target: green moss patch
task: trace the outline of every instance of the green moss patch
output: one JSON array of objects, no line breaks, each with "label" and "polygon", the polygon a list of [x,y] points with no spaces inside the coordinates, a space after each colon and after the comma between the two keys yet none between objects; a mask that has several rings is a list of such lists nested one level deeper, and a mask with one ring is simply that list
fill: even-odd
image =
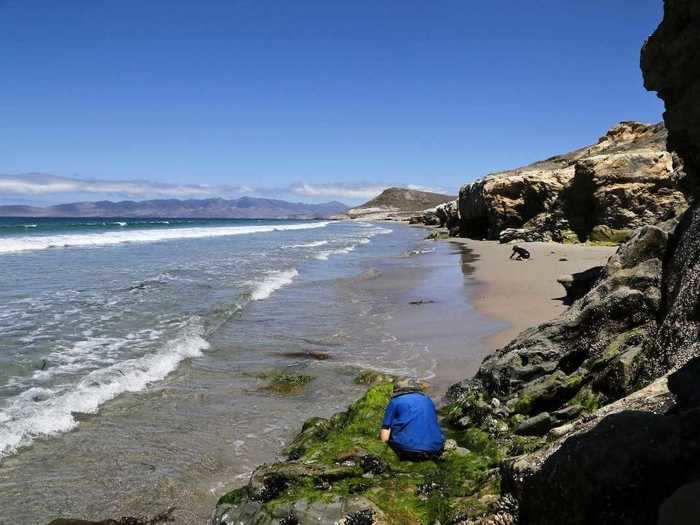
[{"label": "green moss patch", "polygon": [[632,231],[628,229],[616,229],[603,225],[598,225],[593,228],[588,237],[588,244],[614,246],[621,244],[628,239]]},{"label": "green moss patch", "polygon": [[257,378],[268,380],[267,384],[263,385],[258,389],[282,395],[297,395],[303,393],[307,385],[314,380],[313,376],[302,374],[294,374],[276,371],[278,372],[258,374]]},{"label": "green moss patch", "polygon": [[[480,499],[487,493],[498,494],[498,482],[493,478],[496,466],[503,456],[498,444],[486,433],[475,428],[461,432],[447,431],[463,448],[446,453],[438,460],[419,462],[401,461],[391,449],[378,438],[385,409],[391,398],[394,382],[388,381],[370,387],[364,396],[350,406],[348,410],[328,419],[316,418],[307,421],[299,435],[286,450],[290,458],[288,462],[265,466],[259,473],[265,491],[264,480],[272,476],[284,477],[283,490],[258,499],[268,510],[300,500],[330,502],[342,498],[361,496],[375,504],[390,523],[414,524],[447,523],[466,507],[477,509],[484,506]],[[261,491],[260,482],[227,494],[219,503],[238,505],[243,498]],[[362,381],[377,379],[365,374]]]}]

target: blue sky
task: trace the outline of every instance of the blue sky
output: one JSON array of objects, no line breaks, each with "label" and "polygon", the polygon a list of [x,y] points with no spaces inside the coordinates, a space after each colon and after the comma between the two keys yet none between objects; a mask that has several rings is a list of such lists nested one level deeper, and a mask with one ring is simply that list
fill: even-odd
[{"label": "blue sky", "polygon": [[[655,96],[644,91],[638,63],[640,46],[662,18],[662,0],[479,0],[276,0],[0,0],[0,203],[49,203],[80,199],[253,194],[312,201],[337,199],[356,204],[388,184],[410,185],[456,192],[460,185],[497,170],[514,167],[591,143],[619,120],[660,121],[663,107]],[[33,177],[22,183],[22,173],[45,173],[54,177]]]}]

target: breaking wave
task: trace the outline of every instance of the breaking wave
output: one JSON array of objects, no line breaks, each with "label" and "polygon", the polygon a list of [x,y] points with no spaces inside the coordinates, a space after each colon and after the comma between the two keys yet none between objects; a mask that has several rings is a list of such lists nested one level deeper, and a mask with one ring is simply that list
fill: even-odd
[{"label": "breaking wave", "polygon": [[179,228],[144,230],[113,231],[98,233],[72,234],[45,236],[24,236],[0,238],[0,254],[52,248],[97,246],[111,245],[132,242],[152,242],[183,239],[230,236],[281,231],[313,229],[326,227],[329,222],[274,225],[203,227],[197,228]]}]

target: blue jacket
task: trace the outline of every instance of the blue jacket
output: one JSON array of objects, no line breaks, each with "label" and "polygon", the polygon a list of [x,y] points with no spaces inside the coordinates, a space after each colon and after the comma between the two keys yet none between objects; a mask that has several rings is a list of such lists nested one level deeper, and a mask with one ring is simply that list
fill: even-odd
[{"label": "blue jacket", "polygon": [[386,409],[385,416],[382,424],[382,428],[391,430],[389,444],[402,450],[416,452],[439,453],[443,448],[445,439],[439,426],[435,407],[430,397],[418,392],[410,392],[394,396]]}]

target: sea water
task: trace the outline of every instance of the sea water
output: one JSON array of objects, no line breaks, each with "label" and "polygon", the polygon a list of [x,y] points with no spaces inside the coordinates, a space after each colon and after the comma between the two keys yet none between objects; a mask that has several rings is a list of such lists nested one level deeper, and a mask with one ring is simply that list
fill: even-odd
[{"label": "sea water", "polygon": [[[0,524],[40,523],[61,515],[95,518],[161,511],[172,505],[179,523],[202,523],[218,494],[237,480],[243,480],[258,462],[271,460],[305,417],[332,414],[360,391],[351,379],[358,369],[368,367],[396,373],[433,377],[438,355],[416,338],[403,338],[396,327],[397,303],[408,304],[407,292],[426,282],[426,270],[417,262],[421,256],[434,256],[435,245],[425,244],[423,231],[403,226],[354,222],[264,220],[92,219],[0,219]],[[288,397],[275,396],[261,388],[269,371],[310,374],[315,378],[304,395]],[[468,324],[471,315],[474,335],[488,330],[467,305],[445,309]]]}]

